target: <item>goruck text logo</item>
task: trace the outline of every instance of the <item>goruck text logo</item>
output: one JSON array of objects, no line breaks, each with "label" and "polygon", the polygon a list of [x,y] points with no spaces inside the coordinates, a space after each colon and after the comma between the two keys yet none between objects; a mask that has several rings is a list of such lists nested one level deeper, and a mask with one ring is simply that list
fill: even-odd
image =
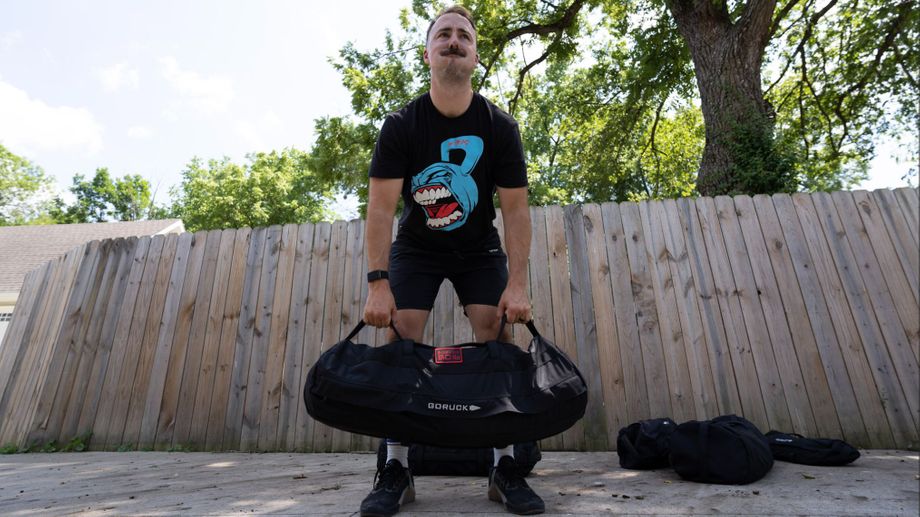
[{"label": "goruck text logo", "polygon": [[481,407],[471,404],[455,404],[439,403],[429,402],[427,406],[429,409],[447,411],[451,411],[470,412],[479,410]]}]

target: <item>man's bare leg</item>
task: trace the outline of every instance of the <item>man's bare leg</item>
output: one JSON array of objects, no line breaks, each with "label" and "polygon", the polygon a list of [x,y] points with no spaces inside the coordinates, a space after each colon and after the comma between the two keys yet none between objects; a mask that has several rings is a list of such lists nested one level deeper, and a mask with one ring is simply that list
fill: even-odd
[{"label": "man's bare leg", "polygon": [[[497,309],[496,306],[476,304],[469,304],[465,306],[465,311],[470,321],[476,342],[484,342],[495,339],[498,334],[501,319],[496,316]],[[510,325],[506,325],[501,340],[507,342],[511,341]]]},{"label": "man's bare leg", "polygon": [[[417,342],[422,342],[423,333],[430,311],[414,309],[400,309],[397,313],[394,324],[400,335],[405,339],[410,339]],[[395,340],[396,336],[390,328],[388,334],[389,341]]]}]

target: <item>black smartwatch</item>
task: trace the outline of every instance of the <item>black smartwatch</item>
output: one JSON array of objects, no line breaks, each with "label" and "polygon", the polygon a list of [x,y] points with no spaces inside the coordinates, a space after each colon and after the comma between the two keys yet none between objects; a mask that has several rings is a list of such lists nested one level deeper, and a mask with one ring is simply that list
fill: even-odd
[{"label": "black smartwatch", "polygon": [[368,283],[384,279],[388,279],[388,272],[385,270],[376,270],[368,273],[367,275],[367,279]]}]

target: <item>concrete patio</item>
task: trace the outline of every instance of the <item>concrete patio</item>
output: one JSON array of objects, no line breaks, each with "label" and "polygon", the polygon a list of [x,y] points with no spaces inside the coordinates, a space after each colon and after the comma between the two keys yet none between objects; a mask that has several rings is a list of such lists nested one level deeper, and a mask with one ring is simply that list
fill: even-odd
[{"label": "concrete patio", "polygon": [[[247,514],[356,516],[360,501],[371,488],[375,458],[372,454],[288,454],[125,452],[86,452],[82,453],[22,454],[0,456],[0,513],[6,516],[45,515],[228,515]],[[528,481],[546,500],[547,515],[893,515],[916,516],[920,510],[920,464],[917,452],[893,450],[868,450],[854,463],[845,467],[814,467],[778,462],[764,479],[746,486],[707,485],[682,481],[672,470],[630,471],[619,468],[616,453],[546,452]],[[499,504],[486,500],[486,479],[455,477],[416,477],[418,501],[406,506],[401,515],[507,515]]]}]

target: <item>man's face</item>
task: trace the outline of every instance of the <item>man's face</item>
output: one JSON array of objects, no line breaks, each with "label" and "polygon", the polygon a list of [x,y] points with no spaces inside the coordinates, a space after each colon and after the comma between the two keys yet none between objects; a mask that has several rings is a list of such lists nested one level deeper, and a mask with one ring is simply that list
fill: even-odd
[{"label": "man's face", "polygon": [[468,80],[472,75],[473,71],[478,63],[478,57],[476,50],[475,32],[470,22],[461,15],[454,13],[448,13],[437,19],[430,32],[424,56],[424,62],[432,69],[432,74],[436,74],[448,80]]}]

